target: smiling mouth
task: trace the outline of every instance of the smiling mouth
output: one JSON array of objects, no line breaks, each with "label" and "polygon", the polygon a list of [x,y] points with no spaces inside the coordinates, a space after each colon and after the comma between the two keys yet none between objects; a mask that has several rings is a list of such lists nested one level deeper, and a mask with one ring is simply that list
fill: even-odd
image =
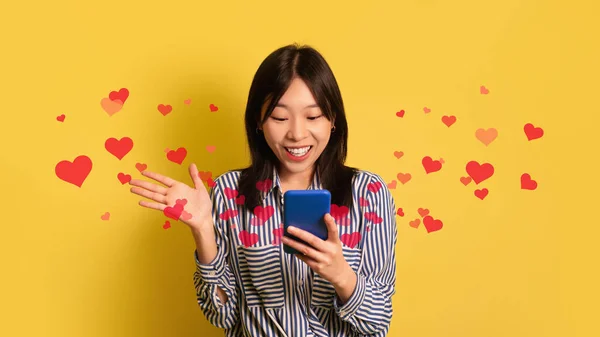
[{"label": "smiling mouth", "polygon": [[308,147],[298,148],[289,148],[287,147],[285,148],[287,152],[294,156],[300,157],[304,155],[309,152],[311,148],[312,150],[312,146],[306,146]]}]

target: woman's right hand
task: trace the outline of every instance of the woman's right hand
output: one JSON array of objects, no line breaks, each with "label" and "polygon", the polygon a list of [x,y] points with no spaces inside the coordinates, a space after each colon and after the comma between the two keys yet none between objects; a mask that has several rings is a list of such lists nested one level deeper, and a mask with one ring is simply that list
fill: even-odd
[{"label": "woman's right hand", "polygon": [[[141,200],[138,205],[148,208],[164,211],[166,207],[175,207],[178,200],[186,200],[183,207],[184,211],[179,219],[186,224],[193,230],[200,231],[204,229],[212,224],[212,202],[203,182],[199,176],[197,166],[193,162],[189,167],[189,172],[194,186],[193,188],[184,183],[175,180],[157,173],[144,170],[141,174],[163,185],[161,185],[148,181],[133,179],[128,183],[134,186],[129,190],[133,193],[152,200]],[[168,214],[174,214],[172,211]]]}]

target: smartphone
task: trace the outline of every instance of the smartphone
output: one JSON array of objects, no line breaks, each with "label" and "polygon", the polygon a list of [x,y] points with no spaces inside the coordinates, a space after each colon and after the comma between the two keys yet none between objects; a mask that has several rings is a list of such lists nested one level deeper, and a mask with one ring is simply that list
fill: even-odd
[{"label": "smartphone", "polygon": [[[323,240],[327,240],[328,236],[327,226],[324,219],[325,214],[330,213],[331,199],[331,195],[329,191],[325,189],[318,189],[316,190],[289,190],[284,193],[284,236],[292,239],[304,244],[308,245],[307,243],[288,233],[288,227],[293,226],[307,231]],[[284,244],[284,252],[291,254],[295,254],[300,253],[295,249]]]}]

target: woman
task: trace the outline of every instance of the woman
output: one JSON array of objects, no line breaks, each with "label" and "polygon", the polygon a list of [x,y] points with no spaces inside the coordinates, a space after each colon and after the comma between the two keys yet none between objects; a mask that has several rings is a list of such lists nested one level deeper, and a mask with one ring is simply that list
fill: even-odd
[{"label": "woman", "polygon": [[[245,126],[251,157],[251,166],[229,171],[216,178],[208,193],[193,163],[188,169],[195,188],[153,172],[144,171],[142,175],[158,181],[161,185],[139,180],[131,180],[131,191],[153,201],[140,200],[141,206],[163,211],[168,206],[184,205],[186,216],[181,218],[191,229],[196,245],[194,254],[197,268],[193,276],[199,306],[210,323],[225,330],[226,336],[386,336],[392,315],[391,297],[395,292],[395,250],[396,238],[395,203],[384,181],[377,174],[345,166],[348,130],[342,98],[333,73],[320,53],[311,47],[294,44],[277,49],[264,60],[258,69],[251,85],[245,115]],[[329,238],[324,240],[298,229],[289,233],[309,244],[303,245],[282,236],[283,192],[295,189],[328,189],[332,196],[331,214],[326,214]],[[294,255],[284,253],[282,243],[303,253]]]}]

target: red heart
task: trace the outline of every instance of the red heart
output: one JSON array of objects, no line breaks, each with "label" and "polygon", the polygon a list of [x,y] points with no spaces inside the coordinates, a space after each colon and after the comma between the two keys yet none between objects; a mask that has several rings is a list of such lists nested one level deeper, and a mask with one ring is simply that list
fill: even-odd
[{"label": "red heart", "polygon": [[136,163],[135,167],[137,168],[140,173],[147,169],[147,164],[137,163]]},{"label": "red heart", "polygon": [[263,192],[268,192],[272,185],[272,180],[270,179],[266,179],[263,181],[258,181],[256,184],[257,189]]},{"label": "red heart", "polygon": [[119,181],[123,184],[128,183],[131,179],[131,175],[122,173],[120,171],[117,176]]},{"label": "red heart", "polygon": [[476,184],[478,184],[487,179],[491,177],[494,173],[494,168],[490,163],[485,163],[480,165],[477,161],[469,161],[466,166],[466,171]]},{"label": "red heart", "polygon": [[252,217],[250,220],[250,225],[255,226],[261,226],[265,224],[267,222],[258,217]]},{"label": "red heart", "polygon": [[442,167],[442,165],[441,161],[435,160],[428,156],[427,156],[422,159],[422,164],[427,174],[439,171]]},{"label": "red heart", "polygon": [[215,186],[216,186],[216,182],[211,178],[210,177],[207,181],[207,186],[211,188]]},{"label": "red heart", "polygon": [[224,190],[224,194],[227,198],[228,199],[232,199],[238,196],[238,191],[234,189],[227,187]]},{"label": "red heart", "polygon": [[405,114],[405,111],[403,110],[401,110],[397,112],[396,115],[398,117],[403,118]]},{"label": "red heart", "polygon": [[544,132],[542,128],[536,127],[532,124],[531,123],[527,123],[524,127],[524,131],[528,140],[530,141],[536,139],[541,138],[544,134]]},{"label": "red heart", "polygon": [[65,116],[66,115],[62,114],[61,115],[56,117],[56,120],[62,122],[65,120]]},{"label": "red heart", "polygon": [[166,221],[165,222],[163,226],[163,229],[167,229],[171,227],[171,225],[169,221],[168,220]]},{"label": "red heart", "polygon": [[442,121],[448,128],[456,122],[456,117],[454,116],[444,116],[442,117]]},{"label": "red heart", "polygon": [[351,248],[353,248],[360,242],[361,236],[360,232],[354,232],[350,234],[342,234],[340,238],[341,242],[345,245]]},{"label": "red heart", "polygon": [[212,104],[210,104],[209,107],[210,111],[213,112],[214,112],[218,111],[218,107],[216,105]]},{"label": "red heart", "polygon": [[442,221],[438,219],[434,219],[434,218],[430,216],[427,216],[423,218],[423,223],[428,233],[440,230],[443,226],[443,222]]},{"label": "red heart", "polygon": [[185,206],[187,203],[187,199],[183,198],[185,199],[178,199],[176,200],[176,204],[181,204],[179,205]]},{"label": "red heart", "polygon": [[238,211],[235,209],[228,209],[219,215],[219,217],[220,219],[226,221],[237,216],[238,215]]},{"label": "red heart", "polygon": [[416,218],[418,219],[413,220],[409,222],[409,225],[414,228],[418,228],[420,224],[420,219]]},{"label": "red heart", "polygon": [[181,147],[176,150],[170,150],[167,154],[167,159],[175,163],[180,164],[182,163],[187,155],[187,151],[185,148]]},{"label": "red heart", "polygon": [[198,174],[202,181],[206,181],[211,178],[212,178],[212,172],[208,171],[199,171],[199,173]]},{"label": "red heart", "polygon": [[124,104],[127,99],[129,95],[129,93],[128,89],[124,88],[121,88],[118,92],[114,91],[111,91],[109,94],[109,99],[112,101],[119,100],[121,105]]},{"label": "red heart", "polygon": [[330,214],[335,220],[342,219],[348,216],[349,212],[349,208],[346,206],[339,206],[335,204],[331,204],[330,209]]},{"label": "red heart", "polygon": [[526,173],[524,173],[521,177],[521,187],[522,189],[531,190],[535,190],[537,187],[537,182],[531,178],[530,174]]},{"label": "red heart", "polygon": [[430,211],[427,209],[422,208],[418,208],[418,212],[421,217],[424,217],[428,215]]},{"label": "red heart", "polygon": [[405,215],[403,211],[403,208],[398,208],[396,214],[400,216],[401,217],[403,217]]},{"label": "red heart", "polygon": [[378,224],[382,222],[382,217],[380,217],[374,212],[365,212],[364,215],[367,220],[372,222],[374,224]]},{"label": "red heart", "polygon": [[272,232],[275,237],[282,237],[283,235],[283,228],[276,228],[275,230],[274,228]]},{"label": "red heart", "polygon": [[487,196],[489,192],[487,188],[482,188],[484,189],[478,189],[474,191],[474,195],[482,200]]},{"label": "red heart", "polygon": [[245,197],[244,195],[240,195],[236,198],[235,203],[237,205],[243,205],[245,202]]},{"label": "red heart", "polygon": [[159,112],[164,116],[165,116],[171,112],[172,111],[172,107],[171,105],[167,105],[159,104],[158,107],[157,106]]},{"label": "red heart", "polygon": [[250,233],[245,230],[241,230],[239,234],[239,238],[244,246],[249,247],[257,243],[259,239],[259,238],[258,234],[254,233]]},{"label": "red heart", "polygon": [[460,180],[462,184],[463,182],[463,185],[467,186],[472,180],[472,178],[468,176],[466,177],[461,177]]},{"label": "red heart", "polygon": [[65,160],[59,162],[55,167],[55,173],[59,179],[75,185],[81,187],[83,183],[89,174],[92,168],[92,162],[90,158],[84,155],[79,155],[81,156],[76,157],[73,162]]},{"label": "red heart", "polygon": [[120,160],[128,153],[130,152],[133,147],[133,142],[131,138],[127,137],[123,137],[119,140],[111,137],[105,141],[105,148],[108,152],[112,154]]},{"label": "red heart", "polygon": [[374,193],[377,193],[382,186],[381,182],[377,181],[379,182],[369,183],[367,186],[368,190]]},{"label": "red heart", "polygon": [[175,204],[174,206],[167,206],[163,211],[164,215],[175,220],[179,220],[179,218],[180,218],[184,208],[183,205],[179,204]]},{"label": "red heart", "polygon": [[268,220],[274,213],[274,209],[273,206],[268,205],[263,207],[259,205],[254,208],[254,215],[259,218],[264,222]]},{"label": "red heart", "polygon": [[410,173],[398,173],[397,175],[398,181],[399,181],[403,184],[405,184],[409,181],[410,181],[412,177]]},{"label": "red heart", "polygon": [[362,207],[368,207],[370,204],[368,200],[362,197],[359,197],[359,205]]}]

